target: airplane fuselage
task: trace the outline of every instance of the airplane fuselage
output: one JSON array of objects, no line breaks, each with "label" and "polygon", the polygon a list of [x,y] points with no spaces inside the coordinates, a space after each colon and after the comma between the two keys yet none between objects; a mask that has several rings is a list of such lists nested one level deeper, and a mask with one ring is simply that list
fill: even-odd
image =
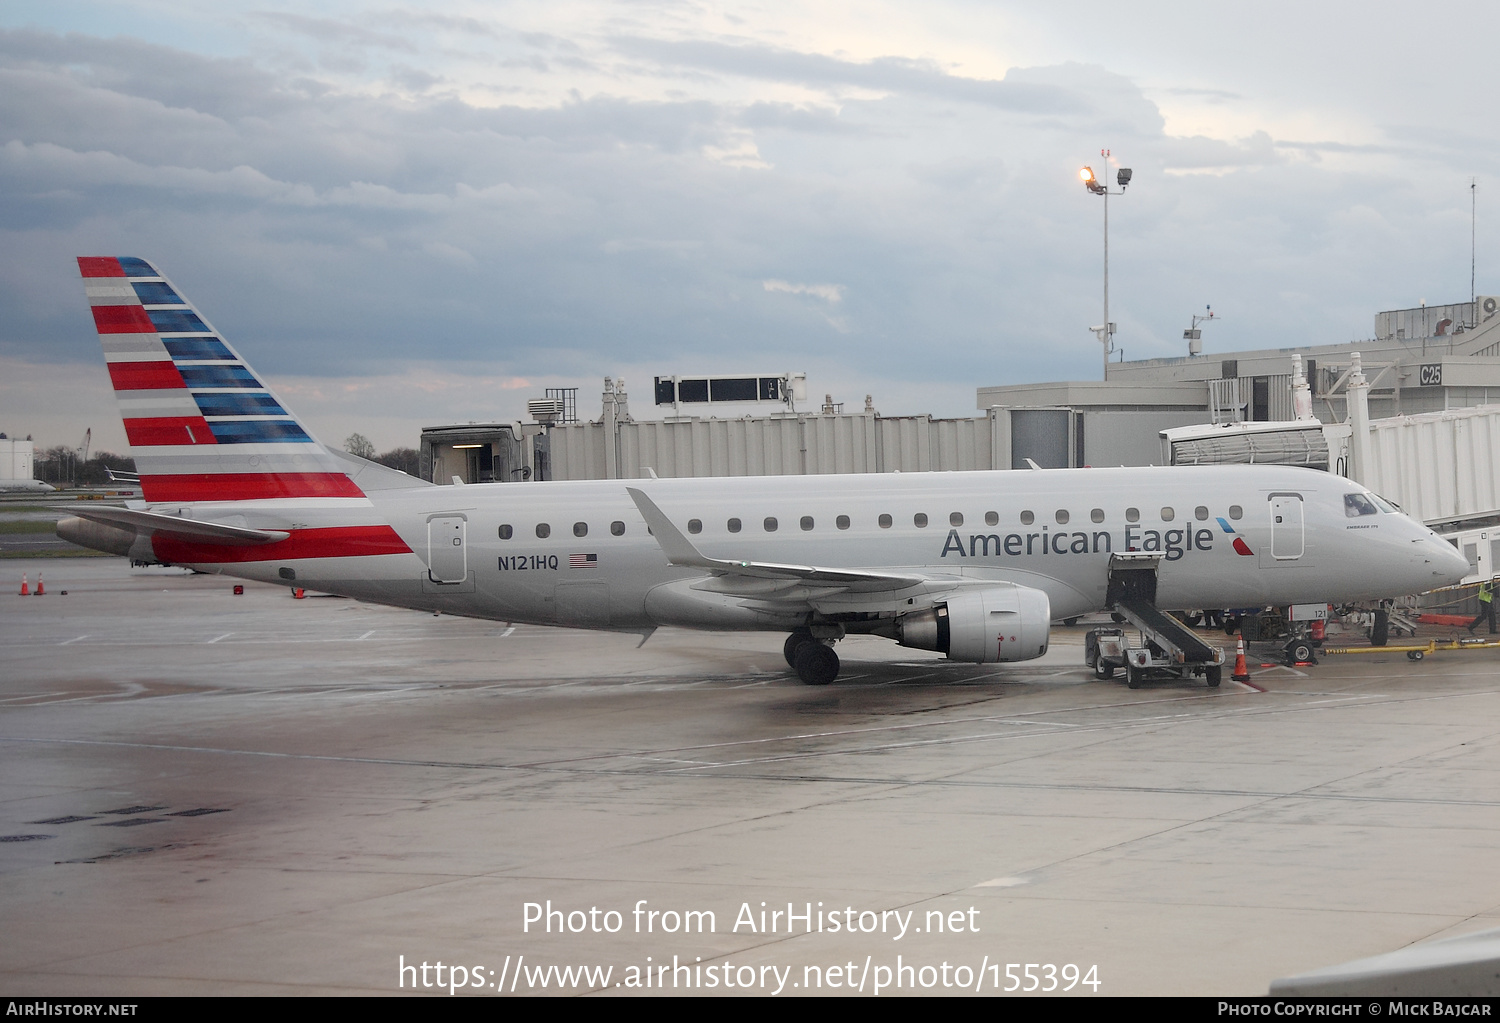
[{"label": "airplane fuselage", "polygon": [[1306,469],[1264,466],[1103,469],[568,482],[435,486],[324,446],[157,267],[139,257],[80,257],[78,263],[147,506],[83,509],[58,523],[58,535],[101,550],[393,605],[496,620],[644,632],[657,626],[788,631],[785,659],[810,684],[827,684],[839,673],[831,644],[850,632],[872,634],[974,663],[1027,660],[1047,652],[1049,622],[1112,606],[1141,616],[1140,602],[1170,609],[1368,600],[1424,591],[1462,579],[1468,562],[1429,531],[1347,479]]},{"label": "airplane fuselage", "polygon": [[[1172,609],[1378,599],[1446,584],[1458,554],[1431,531],[1396,512],[1348,515],[1344,496],[1364,489],[1330,473],[1287,467],[1225,466],[490,484],[377,491],[362,499],[310,499],[194,505],[193,517],[303,533],[357,521],[389,524],[410,553],[298,557],[296,544],[237,549],[234,561],[190,560],[210,555],[157,539],[158,556],[202,569],[337,593],[369,601],[507,621],[623,629],[675,624],[710,628],[785,629],[807,621],[806,609],[782,612],[695,589],[703,572],[670,565],[626,491],[627,482],[647,494],[709,558],[897,571],[922,575],[922,584],[859,603],[861,612],[893,616],[930,602],[938,590],[1006,582],[1043,590],[1057,619],[1103,609],[1111,554],[1135,551],[1159,556],[1157,604]],[[840,593],[811,601],[831,621],[840,615]]]}]

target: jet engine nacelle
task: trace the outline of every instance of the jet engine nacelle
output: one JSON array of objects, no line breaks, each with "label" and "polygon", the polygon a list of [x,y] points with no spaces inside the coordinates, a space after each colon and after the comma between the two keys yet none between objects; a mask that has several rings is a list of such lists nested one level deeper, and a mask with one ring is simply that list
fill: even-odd
[{"label": "jet engine nacelle", "polygon": [[979,663],[1009,662],[1033,659],[1046,654],[1050,629],[1050,602],[1045,592],[1031,587],[1008,585],[961,592],[926,610],[910,613],[897,619],[897,640],[900,645],[943,652],[949,659]]}]

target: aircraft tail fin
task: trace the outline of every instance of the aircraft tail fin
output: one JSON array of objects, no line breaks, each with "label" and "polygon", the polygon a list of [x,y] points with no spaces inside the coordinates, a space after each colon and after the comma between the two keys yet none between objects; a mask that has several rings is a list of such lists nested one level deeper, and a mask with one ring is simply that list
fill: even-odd
[{"label": "aircraft tail fin", "polygon": [[296,498],[365,498],[331,451],[320,444],[222,337],[154,266],[142,259],[130,257],[78,257],[78,263],[147,502],[200,502]]}]

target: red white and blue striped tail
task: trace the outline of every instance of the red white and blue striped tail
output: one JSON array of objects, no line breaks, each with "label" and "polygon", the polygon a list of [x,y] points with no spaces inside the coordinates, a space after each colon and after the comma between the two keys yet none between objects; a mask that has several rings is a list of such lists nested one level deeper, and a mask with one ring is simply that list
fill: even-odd
[{"label": "red white and blue striped tail", "polygon": [[147,502],[203,502],[297,498],[361,498],[365,496],[342,469],[338,460],[318,443],[251,368],[157,269],[143,259],[127,257],[78,257],[78,262]]}]

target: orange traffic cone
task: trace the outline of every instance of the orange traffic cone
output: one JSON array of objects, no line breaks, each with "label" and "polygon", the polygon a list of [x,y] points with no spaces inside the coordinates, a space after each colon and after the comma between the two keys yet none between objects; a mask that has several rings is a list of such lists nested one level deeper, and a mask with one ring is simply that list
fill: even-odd
[{"label": "orange traffic cone", "polygon": [[23,572],[23,580],[19,595],[25,596],[30,594],[27,574]]},{"label": "orange traffic cone", "polygon": [[294,588],[292,594],[295,599],[305,599],[305,589],[301,588]]},{"label": "orange traffic cone", "polygon": [[43,578],[41,571],[39,573],[38,583],[34,595],[44,595],[45,592]]},{"label": "orange traffic cone", "polygon": [[1245,656],[1243,637],[1241,636],[1238,641],[1236,658],[1232,675],[1232,679],[1237,682],[1248,682],[1250,678]]}]

